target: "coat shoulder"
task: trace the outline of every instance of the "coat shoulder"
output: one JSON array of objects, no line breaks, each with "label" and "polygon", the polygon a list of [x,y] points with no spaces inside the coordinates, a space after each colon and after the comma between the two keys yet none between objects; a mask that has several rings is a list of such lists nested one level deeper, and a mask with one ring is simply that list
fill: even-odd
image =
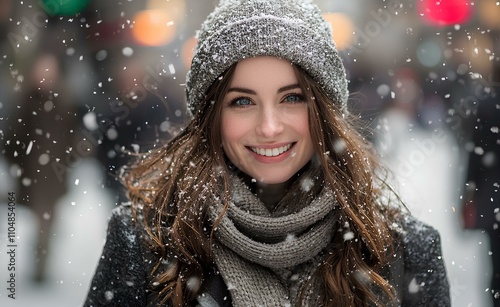
[{"label": "coat shoulder", "polygon": [[433,227],[409,215],[401,219],[399,231],[401,235],[401,243],[403,248],[404,260],[404,277],[405,281],[404,298],[407,306],[450,306],[449,285],[441,249],[441,240],[439,232]]},{"label": "coat shoulder", "polygon": [[147,274],[145,270],[143,254],[140,239],[140,233],[130,204],[125,204],[117,207],[112,210],[109,218],[106,239],[100,259],[90,286],[84,306],[124,306],[128,303],[135,302],[132,304],[143,305],[146,301]]},{"label": "coat shoulder", "polygon": [[423,244],[426,246],[435,246],[437,242],[440,246],[440,236],[438,231],[432,226],[410,215],[406,215],[400,219],[400,227],[404,244]]}]

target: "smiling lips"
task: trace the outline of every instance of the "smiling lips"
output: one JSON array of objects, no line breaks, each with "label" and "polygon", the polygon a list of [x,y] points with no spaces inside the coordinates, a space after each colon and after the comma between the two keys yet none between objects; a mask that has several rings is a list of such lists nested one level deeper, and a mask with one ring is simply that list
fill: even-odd
[{"label": "smiling lips", "polygon": [[259,155],[269,157],[273,157],[278,156],[287,151],[291,148],[293,144],[291,143],[284,146],[279,147],[275,148],[268,148],[266,149],[262,148],[250,147],[251,150],[255,153]]}]

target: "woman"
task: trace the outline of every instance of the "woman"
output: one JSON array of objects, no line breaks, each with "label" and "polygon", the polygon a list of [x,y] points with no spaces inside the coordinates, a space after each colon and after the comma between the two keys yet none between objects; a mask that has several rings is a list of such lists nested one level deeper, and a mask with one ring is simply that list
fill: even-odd
[{"label": "woman", "polygon": [[311,1],[275,1],[248,0],[244,1],[222,1],[202,26],[186,86],[189,109],[194,118],[181,132],[163,147],[140,157],[135,165],[125,170],[124,181],[131,202],[114,210],[109,225],[107,241],[87,298],[86,306],[116,305],[121,306],[163,305],[178,306],[449,306],[448,284],[440,249],[439,235],[434,229],[415,220],[390,203],[389,190],[377,176],[381,171],[370,148],[346,119],[344,109],[348,96],[345,72],[331,37],[330,28]]}]

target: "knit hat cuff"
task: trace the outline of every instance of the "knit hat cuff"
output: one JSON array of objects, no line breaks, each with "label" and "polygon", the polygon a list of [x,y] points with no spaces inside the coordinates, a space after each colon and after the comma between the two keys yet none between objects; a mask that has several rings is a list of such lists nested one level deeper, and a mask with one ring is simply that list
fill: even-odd
[{"label": "knit hat cuff", "polygon": [[[197,46],[191,68],[187,75],[187,90],[188,108],[193,114],[198,106],[205,98],[205,94],[212,82],[218,78],[228,67],[242,59],[265,55],[274,56],[285,59],[299,66],[321,85],[329,97],[339,106],[345,106],[348,97],[347,82],[344,68],[332,39],[325,39],[324,35],[331,35],[330,32],[326,33],[305,27],[301,21],[287,18],[280,18],[269,15],[260,15],[232,23],[228,26],[210,31],[207,37],[199,37],[201,44]],[[339,76],[333,80],[332,76]],[[239,35],[234,35],[236,30]]]}]

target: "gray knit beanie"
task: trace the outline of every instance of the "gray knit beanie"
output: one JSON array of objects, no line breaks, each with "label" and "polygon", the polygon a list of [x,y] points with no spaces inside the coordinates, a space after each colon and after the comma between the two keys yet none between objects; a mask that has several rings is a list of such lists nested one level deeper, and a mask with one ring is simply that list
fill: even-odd
[{"label": "gray knit beanie", "polygon": [[197,34],[198,44],[195,49],[190,71],[187,73],[186,88],[188,103],[188,108],[193,114],[205,97],[206,92],[210,86],[228,67],[242,59],[264,55],[274,56],[285,59],[299,66],[321,85],[329,97],[340,107],[345,106],[348,96],[347,81],[345,71],[332,37],[330,25],[323,18],[318,8],[311,0],[221,0],[219,4],[202,25],[201,29]]}]

